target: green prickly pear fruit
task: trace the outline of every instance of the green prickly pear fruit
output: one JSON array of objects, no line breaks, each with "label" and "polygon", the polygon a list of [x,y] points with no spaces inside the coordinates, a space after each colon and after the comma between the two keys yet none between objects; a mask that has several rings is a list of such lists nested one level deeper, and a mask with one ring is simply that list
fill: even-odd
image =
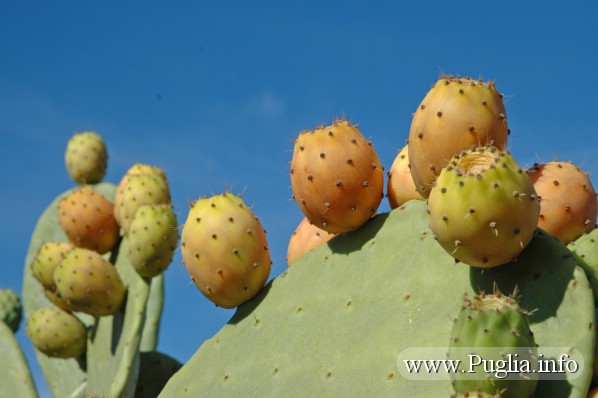
[{"label": "green prickly pear fruit", "polygon": [[449,164],[443,168],[430,193],[428,201],[429,225],[440,245],[457,260],[476,267],[492,267],[506,263],[516,258],[531,240],[536,229],[540,208],[539,201],[530,178],[525,171],[521,169],[511,155],[494,147],[478,147],[465,151],[455,156]]},{"label": "green prickly pear fruit", "polygon": [[47,242],[42,245],[31,264],[33,276],[38,280],[45,289],[55,289],[54,277],[53,274],[55,269],[58,265],[75,246],[68,242]]},{"label": "green prickly pear fruit", "polygon": [[290,238],[288,246],[286,259],[289,266],[306,253],[325,243],[337,235],[329,233],[321,229],[310,223],[308,219],[304,217]]},{"label": "green prickly pear fruit", "polygon": [[20,299],[16,292],[10,289],[0,289],[0,322],[6,323],[11,330],[16,333],[19,327],[22,317],[22,304]]},{"label": "green prickly pear fruit", "polygon": [[104,177],[106,172],[108,155],[105,144],[101,136],[94,132],[88,131],[77,133],[71,137],[67,144],[65,155],[65,162],[67,170],[71,178],[78,184],[94,184],[100,182]]},{"label": "green prickly pear fruit", "polygon": [[[519,307],[515,296],[506,296],[497,291],[493,294],[479,294],[472,298],[466,297],[452,328],[448,354],[449,360],[460,360],[460,369],[450,374],[454,390],[458,393],[465,393],[478,390],[490,394],[500,393],[501,398],[528,398],[533,396],[538,380],[534,375],[537,370],[537,348],[525,311]],[[489,371],[481,366],[479,358],[496,364],[500,361],[517,361],[518,367],[516,371],[504,375]]]},{"label": "green prickly pear fruit", "polygon": [[178,238],[177,219],[171,205],[143,205],[138,208],[130,226],[129,235],[129,243],[128,258],[135,269],[142,277],[154,277],[165,271],[171,261],[177,246]]},{"label": "green prickly pear fruit", "polygon": [[127,236],[136,211],[139,207],[146,204],[171,204],[171,197],[169,187],[165,178],[157,174],[138,174],[127,177],[127,181],[122,188],[122,192],[119,196],[117,204],[118,217],[121,227]]},{"label": "green prickly pear fruit", "polygon": [[535,189],[540,198],[541,212],[537,226],[557,237],[564,245],[574,241],[582,235],[591,231],[596,227],[596,219],[598,210],[595,191],[588,174],[584,172],[578,167],[569,162],[561,162],[555,161],[542,164],[536,164],[530,169],[529,174]]},{"label": "green prickly pear fruit", "polygon": [[317,227],[331,233],[341,233],[356,229],[370,219],[375,213],[383,197],[384,179],[383,168],[371,143],[362,134],[356,126],[345,120],[337,120],[331,125],[300,133],[295,143],[290,169],[293,196],[305,216]]},{"label": "green prickly pear fruit", "polygon": [[473,146],[493,145],[501,149],[505,148],[509,131],[507,126],[506,111],[502,98],[493,82],[485,82],[468,78],[442,76],[432,87],[420,104],[413,117],[408,140],[409,144],[408,150],[412,176],[417,189],[423,197],[428,198],[434,181],[444,166],[458,153]]},{"label": "green prickly pear fruit", "polygon": [[573,242],[568,245],[568,247],[579,264],[584,270],[587,276],[593,291],[595,300],[598,304],[598,229],[594,229],[590,234],[585,234]]},{"label": "green prickly pear fruit", "polygon": [[119,225],[121,225],[120,216],[120,208],[122,205],[122,196],[124,192],[124,188],[129,180],[131,176],[138,175],[155,175],[161,177],[167,184],[167,178],[164,170],[156,166],[149,165],[140,163],[137,163],[129,168],[119,183],[115,193],[114,202],[115,209],[114,210],[114,215],[116,220]]},{"label": "green prickly pear fruit", "polygon": [[395,159],[388,173],[387,194],[388,201],[391,208],[394,209],[400,206],[410,200],[425,200],[417,190],[411,174],[408,153],[408,145],[407,145],[401,149]]},{"label": "green prickly pear fruit", "polygon": [[60,200],[59,209],[59,221],[70,242],[76,246],[93,250],[101,254],[108,252],[113,248],[119,237],[119,229],[113,214],[113,204],[102,195],[89,186],[84,186],[75,190]]},{"label": "green prickly pear fruit", "polygon": [[237,306],[256,295],[264,285],[270,275],[271,261],[265,231],[257,218],[241,198],[230,193],[225,193],[207,198],[200,199],[191,206],[187,219],[183,227],[181,241],[183,261],[192,279],[202,294],[217,305],[224,308],[232,308]]},{"label": "green prickly pear fruit", "polygon": [[69,252],[65,258],[54,271],[54,278],[59,296],[67,302],[72,310],[86,313],[95,316],[101,316],[114,314],[120,309],[125,297],[126,289],[119,275],[113,265],[96,252],[81,248],[75,248]]},{"label": "green prickly pear fruit", "polygon": [[63,358],[70,358],[78,356],[85,352],[86,348],[87,330],[83,323],[75,316],[65,311],[55,308],[40,308],[31,315],[27,323],[27,335],[37,350],[50,357]]}]

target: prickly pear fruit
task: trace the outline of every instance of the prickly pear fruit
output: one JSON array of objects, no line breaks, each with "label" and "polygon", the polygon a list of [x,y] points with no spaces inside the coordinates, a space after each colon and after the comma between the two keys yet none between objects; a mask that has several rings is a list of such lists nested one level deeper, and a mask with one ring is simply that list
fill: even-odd
[{"label": "prickly pear fruit", "polygon": [[289,266],[296,260],[308,252],[325,243],[337,235],[329,233],[321,229],[310,223],[308,219],[304,217],[290,238],[288,246],[286,259]]},{"label": "prickly pear fruit", "polygon": [[10,289],[0,289],[0,322],[6,323],[11,330],[16,333],[19,327],[22,317],[22,304],[20,299],[16,292]]},{"label": "prickly pear fruit", "polygon": [[31,264],[33,276],[40,282],[45,289],[54,289],[55,285],[53,276],[54,270],[58,265],[75,246],[68,242],[47,242],[42,245],[36,255],[36,256]]},{"label": "prickly pear fruit", "polygon": [[177,219],[171,205],[143,205],[138,208],[130,226],[129,235],[129,243],[128,258],[135,269],[142,277],[154,277],[165,271],[171,261],[177,246],[178,238]]},{"label": "prickly pear fruit", "polygon": [[595,387],[588,393],[587,398],[598,398],[598,387]]},{"label": "prickly pear fruit", "polygon": [[50,357],[63,358],[70,358],[75,357],[85,352],[86,348],[87,330],[83,323],[75,316],[65,311],[55,308],[41,308],[32,313],[27,323],[26,333],[36,349]]},{"label": "prickly pear fruit", "polygon": [[80,311],[95,316],[111,315],[119,310],[124,300],[126,289],[119,275],[113,265],[96,252],[81,248],[75,248],[69,252],[65,258],[54,271],[54,278],[59,296],[67,302],[73,311]]},{"label": "prickly pear fruit", "polygon": [[[502,398],[528,398],[533,396],[538,380],[533,371],[537,369],[537,348],[527,317],[526,311],[520,308],[514,296],[506,296],[497,291],[493,294],[480,294],[472,298],[466,297],[452,328],[448,356],[449,360],[460,360],[460,370],[449,373],[456,393],[464,393],[478,390],[491,394],[499,393]],[[475,356],[496,363],[500,360],[516,359],[521,366],[517,372],[501,375],[486,371],[477,362]],[[525,364],[529,363],[529,369],[522,369]]]},{"label": "prickly pear fruit", "polygon": [[567,244],[594,229],[596,225],[597,210],[596,192],[587,173],[569,162],[561,162],[555,161],[542,164],[536,164],[530,169],[529,173],[537,193],[541,199],[541,211],[538,226],[557,237],[562,243]]},{"label": "prickly pear fruit", "polygon": [[265,232],[257,218],[240,197],[227,192],[223,194],[200,199],[192,205],[183,228],[181,240],[183,262],[197,287],[206,297],[217,305],[224,308],[233,308],[256,295],[267,281],[272,266]]},{"label": "prickly pear fruit", "polygon": [[119,183],[116,190],[114,200],[114,215],[116,220],[119,225],[121,225],[120,216],[120,208],[122,205],[122,196],[124,192],[124,188],[131,176],[138,175],[155,175],[163,178],[167,184],[167,178],[164,170],[156,166],[149,165],[140,163],[137,163],[129,168]]},{"label": "prickly pear fruit", "polygon": [[590,234],[585,234],[567,246],[570,250],[580,266],[583,268],[587,276],[593,291],[596,303],[598,303],[598,229],[594,229]]},{"label": "prickly pear fruit", "polygon": [[383,197],[384,174],[379,159],[372,145],[361,133],[356,126],[345,120],[337,120],[331,125],[300,133],[295,143],[290,169],[293,196],[305,216],[317,227],[331,233],[341,233],[356,229],[372,217],[375,213]]},{"label": "prickly pear fruit", "polygon": [[540,208],[539,201],[530,178],[525,171],[521,169],[511,155],[494,147],[478,147],[465,151],[455,156],[449,164],[443,168],[431,191],[428,201],[429,225],[440,245],[457,260],[476,267],[491,267],[506,263],[516,258],[531,240],[536,229]]},{"label": "prickly pear fruit", "polygon": [[415,199],[418,200],[425,200],[417,190],[411,174],[408,153],[408,144],[400,150],[391,167],[388,173],[387,193],[388,203],[393,210],[409,200]]},{"label": "prickly pear fruit", "polygon": [[94,132],[87,131],[74,134],[68,141],[65,156],[65,162],[67,170],[71,178],[78,184],[94,184],[100,182],[104,177],[106,172],[108,155],[105,144],[101,136]]},{"label": "prickly pear fruit", "polygon": [[76,246],[85,248],[96,251],[102,254],[111,250],[115,244],[119,237],[119,229],[113,215],[113,204],[102,195],[89,186],[83,186],[73,191],[62,199],[59,206],[59,221],[70,242]]},{"label": "prickly pear fruit", "polygon": [[428,198],[434,180],[446,164],[459,152],[472,146],[492,145],[504,150],[508,134],[506,112],[502,98],[493,82],[485,82],[468,78],[442,76],[432,87],[422,101],[413,117],[408,140],[409,145],[408,150],[412,176],[417,189],[423,197]]},{"label": "prickly pear fruit", "polygon": [[162,176],[155,174],[138,174],[127,177],[127,181],[122,188],[122,193],[119,197],[118,208],[120,225],[127,236],[136,211],[139,207],[146,204],[171,204],[171,197],[169,187],[167,181]]}]

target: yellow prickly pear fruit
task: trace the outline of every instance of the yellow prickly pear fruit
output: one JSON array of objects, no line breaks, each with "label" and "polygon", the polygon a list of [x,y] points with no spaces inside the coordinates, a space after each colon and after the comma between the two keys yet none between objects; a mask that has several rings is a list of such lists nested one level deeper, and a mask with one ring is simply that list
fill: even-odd
[{"label": "yellow prickly pear fruit", "polygon": [[104,177],[106,172],[108,155],[105,144],[101,136],[94,132],[88,131],[77,133],[71,137],[67,144],[65,155],[65,162],[68,173],[75,182],[79,184],[92,184],[100,182]]},{"label": "yellow prickly pear fruit", "polygon": [[400,150],[391,167],[388,173],[387,194],[388,201],[391,208],[394,209],[400,206],[404,203],[410,200],[425,200],[417,190],[411,174],[408,153],[408,144]]},{"label": "yellow prickly pear fruit", "polygon": [[87,330],[84,324],[75,316],[65,311],[55,308],[40,308],[33,313],[28,320],[26,333],[37,350],[50,357],[61,358],[70,358],[75,357],[85,352],[86,348],[87,334]]},{"label": "yellow prickly pear fruit", "polygon": [[126,288],[115,267],[96,252],[82,248],[75,248],[69,252],[65,258],[54,271],[54,279],[56,284],[58,296],[68,304],[72,311],[80,311],[95,316],[111,315],[117,312],[124,302]]},{"label": "yellow prickly pear fruit", "polygon": [[136,163],[128,169],[126,173],[120,181],[115,193],[114,204],[114,215],[118,224],[121,225],[120,214],[123,203],[123,198],[124,188],[132,176],[139,175],[155,175],[161,177],[167,184],[167,178],[164,170],[156,166],[148,165],[149,164]]},{"label": "yellow prickly pear fruit", "polygon": [[257,218],[240,197],[229,193],[225,193],[207,198],[198,199],[191,207],[181,235],[181,251],[184,264],[194,282],[203,295],[220,307],[232,308],[237,306],[256,295],[267,281],[271,268],[271,259],[265,232]]},{"label": "yellow prickly pear fruit", "polygon": [[540,204],[541,209],[538,226],[558,238],[562,243],[567,244],[574,241],[585,233],[592,231],[596,225],[597,210],[596,192],[587,173],[569,162],[561,162],[555,161],[542,164],[536,164],[530,169],[529,173],[537,193],[541,199]]},{"label": "yellow prickly pear fruit", "polygon": [[417,189],[423,197],[428,198],[433,182],[445,165],[458,153],[473,146],[491,145],[504,150],[507,139],[508,131],[505,107],[501,95],[497,90],[494,83],[459,77],[443,76],[432,87],[424,98],[413,116],[408,142],[408,149],[412,175]]},{"label": "yellow prickly pear fruit", "polygon": [[345,120],[338,120],[331,125],[300,133],[296,141],[290,170],[293,196],[305,216],[317,227],[331,233],[340,233],[357,229],[374,215],[383,197],[384,179],[383,168],[371,143],[361,133],[356,126]]},{"label": "yellow prickly pear fruit", "polygon": [[286,259],[289,266],[306,253],[325,243],[337,235],[329,233],[321,229],[310,223],[308,219],[304,217],[290,238],[288,246]]},{"label": "yellow prickly pear fruit", "polygon": [[75,246],[68,242],[45,242],[40,248],[31,264],[32,272],[35,279],[42,284],[45,289],[54,289],[55,287],[53,272],[58,265]]},{"label": "yellow prickly pear fruit", "polygon": [[76,246],[93,250],[101,254],[110,251],[118,239],[119,235],[119,229],[113,214],[113,204],[102,195],[89,186],[82,186],[61,199],[59,206],[59,221],[70,242]]}]

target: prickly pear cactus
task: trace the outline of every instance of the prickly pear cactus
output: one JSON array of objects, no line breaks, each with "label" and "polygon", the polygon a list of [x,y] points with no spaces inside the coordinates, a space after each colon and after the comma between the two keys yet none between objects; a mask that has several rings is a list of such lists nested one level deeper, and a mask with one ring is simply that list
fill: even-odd
[{"label": "prickly pear cactus", "polygon": [[[159,314],[153,313],[147,317],[154,321],[144,329],[145,311],[162,312],[162,279],[157,280],[156,285],[159,291],[152,307],[147,304],[151,282],[140,277],[128,262],[126,246],[128,242],[124,238],[111,252],[106,254],[115,265],[128,291],[125,306],[113,316],[103,316],[98,319],[78,312],[77,316],[90,330],[85,362],[75,358],[63,359],[51,358],[44,354],[36,351],[38,361],[52,394],[57,397],[83,397],[87,395],[106,395],[119,396],[134,393],[141,336],[144,334],[150,348],[157,340],[157,328],[154,322],[160,318]],[[43,244],[49,242],[69,242],[59,223],[59,204],[61,199],[71,192],[67,191],[56,198],[42,214],[33,233],[25,262],[23,288],[23,303],[27,320],[37,309],[52,306],[45,294],[41,283],[33,277],[32,263]],[[116,186],[112,184],[100,183],[92,187],[109,200],[113,199]]]},{"label": "prickly pear cactus", "polygon": [[586,277],[567,249],[551,236],[542,232],[534,238],[515,263],[484,270],[458,264],[437,244],[427,226],[426,205],[420,201],[410,201],[403,207],[375,217],[356,231],[339,235],[320,247],[306,254],[285,272],[268,284],[256,297],[240,306],[230,321],[213,337],[206,341],[184,367],[173,376],[159,397],[234,396],[307,396],[329,397],[356,396],[446,397],[452,394],[450,380],[412,381],[399,358],[411,349],[412,359],[417,359],[418,347],[441,347],[441,355],[446,352],[452,326],[451,315],[458,312],[464,292],[473,295],[482,291],[491,292],[495,286],[502,291],[512,292],[516,285],[521,293],[520,306],[535,310],[528,318],[537,343],[541,346],[563,347],[582,354],[586,363],[574,377],[553,381],[539,380],[536,396],[545,398],[586,397],[591,377],[595,337],[593,296]]},{"label": "prickly pear cactus", "polygon": [[93,396],[108,397],[132,396],[138,372],[139,351],[151,281],[140,277],[128,261],[127,254],[128,241],[125,237],[121,243],[118,257],[115,266],[129,290],[124,308],[113,316],[97,317],[91,330],[90,341],[87,354],[87,362],[88,382],[86,393]]}]

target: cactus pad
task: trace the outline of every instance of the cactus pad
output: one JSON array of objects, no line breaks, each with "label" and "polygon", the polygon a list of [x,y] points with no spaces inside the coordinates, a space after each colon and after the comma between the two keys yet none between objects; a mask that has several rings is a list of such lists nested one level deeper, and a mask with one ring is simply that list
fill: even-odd
[{"label": "cactus pad", "polygon": [[448,397],[453,392],[449,379],[423,382],[404,378],[400,372],[399,354],[409,348],[447,346],[452,326],[451,315],[458,313],[464,293],[473,294],[491,291],[495,285],[502,291],[512,292],[517,285],[521,293],[520,306],[536,310],[528,319],[538,345],[564,347],[579,351],[587,362],[576,378],[538,383],[537,396],[548,398],[584,398],[590,383],[595,338],[593,297],[587,279],[566,248],[548,234],[537,234],[515,263],[487,269],[460,266],[434,241],[428,228],[425,202],[411,201],[401,208],[377,216],[355,231],[340,235],[302,257],[291,267],[267,285],[256,297],[240,306],[230,321],[214,336],[205,342],[191,359],[168,382],[159,397],[233,396],[316,396],[320,397],[363,396]]}]

